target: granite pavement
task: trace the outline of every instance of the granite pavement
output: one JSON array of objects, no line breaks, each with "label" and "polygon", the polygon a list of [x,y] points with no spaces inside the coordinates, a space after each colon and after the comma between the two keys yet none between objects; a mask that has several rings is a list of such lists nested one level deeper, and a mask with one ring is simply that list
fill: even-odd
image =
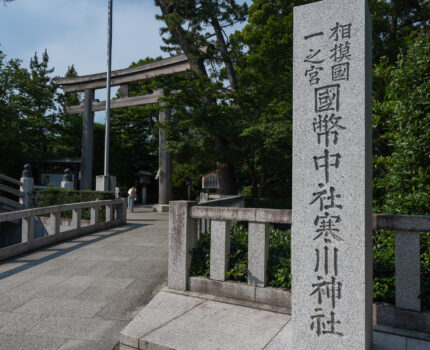
[{"label": "granite pavement", "polygon": [[57,350],[75,349],[112,350],[119,341],[119,333],[139,312],[163,286],[167,279],[168,223],[168,213],[153,213],[149,207],[137,206],[134,213],[128,213],[127,225],[118,227],[68,240],[15,258],[4,261],[0,264],[0,350],[30,349]]}]

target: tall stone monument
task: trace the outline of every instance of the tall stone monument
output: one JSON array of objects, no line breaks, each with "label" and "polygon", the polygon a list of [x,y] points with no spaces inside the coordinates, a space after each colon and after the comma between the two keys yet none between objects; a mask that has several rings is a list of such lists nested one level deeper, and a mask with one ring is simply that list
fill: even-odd
[{"label": "tall stone monument", "polygon": [[292,309],[293,349],[370,349],[372,337],[372,192],[371,182],[372,162],[371,111],[371,21],[366,0],[326,0],[294,8],[294,14],[293,181],[292,270]]}]

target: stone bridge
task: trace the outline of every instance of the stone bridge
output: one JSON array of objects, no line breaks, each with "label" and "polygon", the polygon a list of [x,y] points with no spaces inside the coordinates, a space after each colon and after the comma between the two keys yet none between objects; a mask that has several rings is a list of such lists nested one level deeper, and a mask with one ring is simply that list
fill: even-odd
[{"label": "stone bridge", "polygon": [[[152,213],[151,208],[142,206],[137,208],[134,213],[129,213],[126,225],[108,227],[104,221],[105,228],[99,231],[52,244],[27,253],[4,260],[0,263],[0,350],[24,349],[57,350],[74,349],[109,350],[114,348],[119,340],[119,333],[163,285],[167,278],[168,214]],[[52,237],[64,234],[61,221],[47,228],[54,235],[45,236],[55,241]],[[29,223],[28,219],[21,215],[24,224]],[[54,212],[51,217],[55,223],[57,217]],[[19,211],[22,213],[34,211],[34,209]],[[72,224],[77,225],[79,220],[72,220]],[[26,232],[32,231],[30,223]],[[77,213],[81,208],[74,208]]]}]

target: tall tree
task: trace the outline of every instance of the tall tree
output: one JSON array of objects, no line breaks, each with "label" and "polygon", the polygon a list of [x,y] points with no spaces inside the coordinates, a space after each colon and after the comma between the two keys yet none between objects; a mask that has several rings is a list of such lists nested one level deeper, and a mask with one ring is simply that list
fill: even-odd
[{"label": "tall tree", "polygon": [[374,62],[378,63],[381,57],[387,57],[390,63],[394,63],[400,51],[407,49],[410,35],[419,30],[429,31],[430,27],[430,2],[427,0],[369,0],[369,3],[372,17],[373,35],[373,52]]},{"label": "tall tree", "polygon": [[410,47],[404,54],[400,55],[395,65],[390,65],[384,60],[376,69],[376,75],[385,77],[389,82],[385,89],[384,101],[375,103],[374,114],[375,124],[384,121],[384,133],[380,138],[379,142],[386,145],[385,154],[376,154],[376,175],[375,182],[376,200],[375,205],[381,210],[405,214],[430,214],[429,202],[430,174],[430,109],[429,105],[430,97],[430,33],[421,33],[410,43]]},{"label": "tall tree", "polygon": [[26,155],[23,147],[26,129],[21,111],[20,94],[24,83],[29,77],[28,71],[21,67],[21,61],[16,59],[7,61],[4,53],[0,51],[0,138],[3,142],[0,142],[0,154],[1,158],[0,165],[0,173],[16,177],[19,173],[26,159]]},{"label": "tall tree", "polygon": [[[81,157],[82,123],[82,114],[70,114],[66,113],[66,107],[80,104],[82,100],[81,93],[61,93],[58,96],[59,114],[58,120],[59,124],[58,128],[59,132],[56,142],[52,149],[53,152],[59,157]],[[74,65],[69,66],[65,76],[68,77],[76,77],[78,74]]]},{"label": "tall tree", "polygon": [[57,85],[51,76],[54,70],[53,68],[49,68],[49,57],[46,49],[42,55],[41,61],[36,52],[30,61],[30,78],[25,83],[21,96],[22,112],[25,116],[25,121],[27,128],[27,137],[28,147],[37,151],[40,156],[37,158],[43,158],[48,156],[48,152],[52,151],[50,148],[59,132],[57,114]]},{"label": "tall tree", "polygon": [[[223,30],[225,26],[230,26],[246,18],[246,4],[239,5],[233,0],[222,1],[168,0],[156,0],[155,2],[160,8],[163,14],[158,18],[165,22],[166,26],[163,30],[164,40],[167,45],[166,50],[171,51],[181,51],[186,54],[192,69],[203,84],[205,91],[202,101],[207,116],[206,121],[202,120],[208,130],[218,122],[211,119],[221,115],[217,103],[216,89],[219,89],[221,85],[210,86],[212,82],[210,78],[219,83],[226,77],[232,91],[238,91],[237,81],[227,38]],[[212,138],[216,153],[218,174],[220,185],[220,193],[225,194],[237,194],[237,186],[235,175],[233,157],[223,156],[231,149],[231,145],[225,132],[220,132],[216,126],[212,130]],[[203,59],[211,57],[214,66],[221,64],[224,70],[214,69],[208,72]],[[211,47],[209,54],[202,51],[201,47]]]}]

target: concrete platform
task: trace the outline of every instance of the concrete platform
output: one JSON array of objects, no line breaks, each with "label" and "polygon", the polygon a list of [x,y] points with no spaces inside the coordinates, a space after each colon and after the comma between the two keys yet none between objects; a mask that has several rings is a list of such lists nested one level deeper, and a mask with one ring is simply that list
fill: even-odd
[{"label": "concrete platform", "polygon": [[[178,292],[164,288],[154,298],[121,332],[120,339],[120,350],[144,349],[149,350],[264,350],[293,350],[290,344],[291,338],[290,315],[255,308],[251,306],[233,304],[228,300],[196,293]],[[430,334],[414,332],[386,327],[374,326],[373,350],[430,350]]]}]

